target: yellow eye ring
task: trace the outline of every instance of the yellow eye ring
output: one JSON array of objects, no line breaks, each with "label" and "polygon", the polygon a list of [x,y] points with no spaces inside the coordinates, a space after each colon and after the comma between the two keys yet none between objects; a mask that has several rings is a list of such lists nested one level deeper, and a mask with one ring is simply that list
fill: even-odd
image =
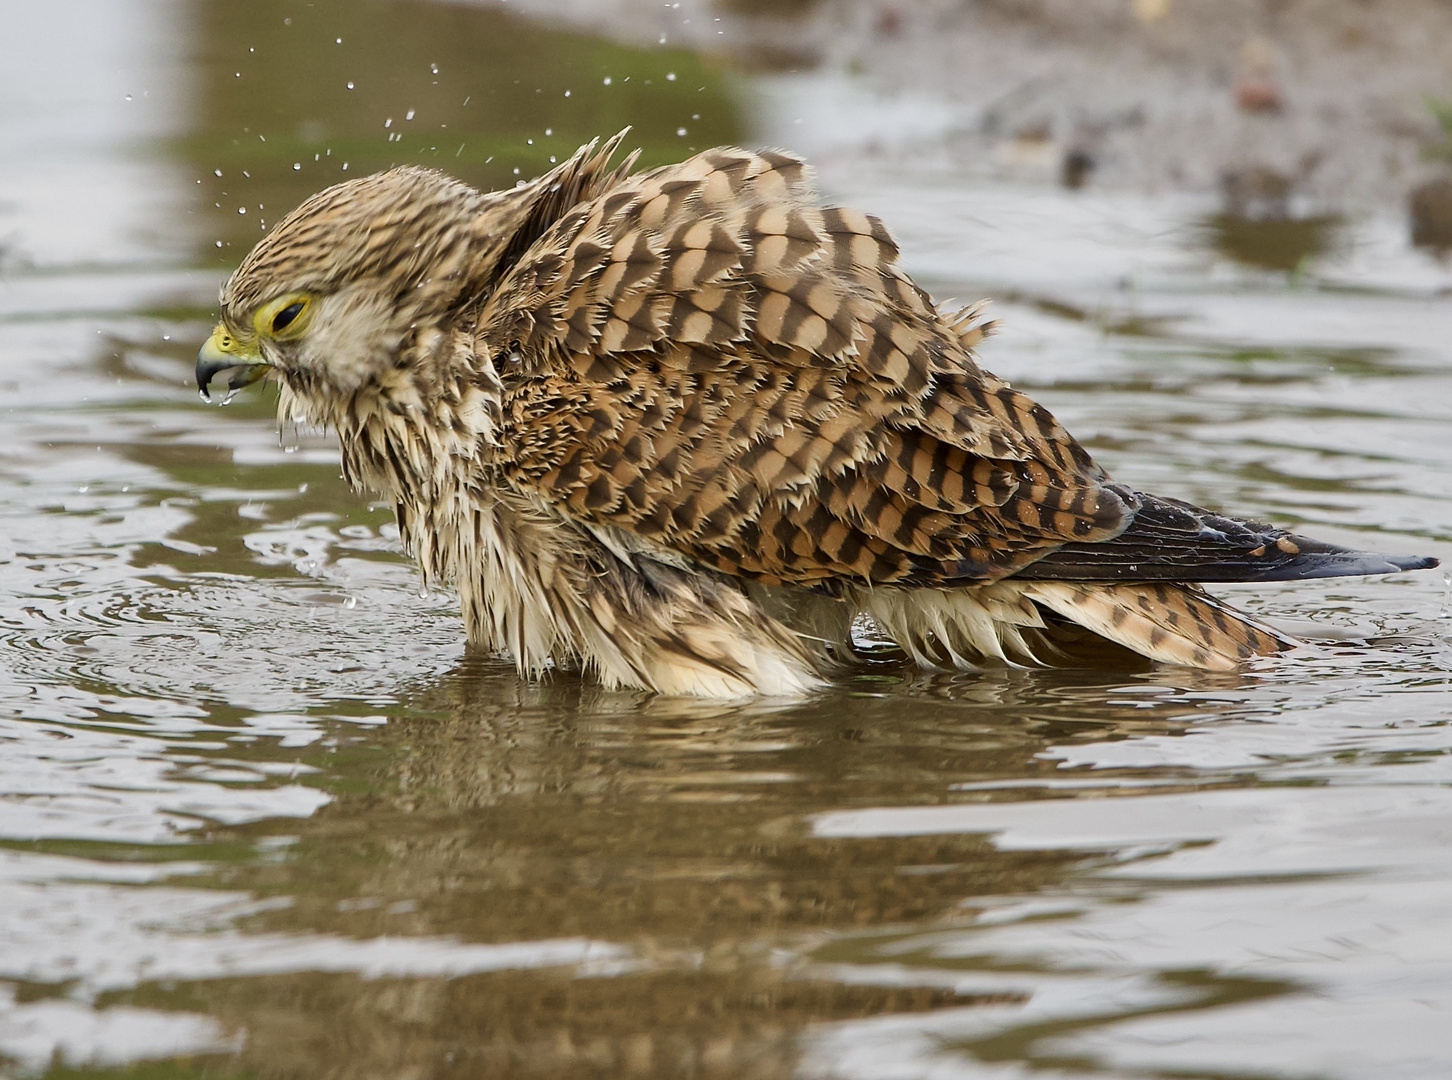
[{"label": "yellow eye ring", "polygon": [[259,309],[254,318],[254,326],[259,336],[267,336],[280,339],[293,338],[303,333],[309,320],[312,304],[312,297],[306,294],[290,294],[279,298]]}]

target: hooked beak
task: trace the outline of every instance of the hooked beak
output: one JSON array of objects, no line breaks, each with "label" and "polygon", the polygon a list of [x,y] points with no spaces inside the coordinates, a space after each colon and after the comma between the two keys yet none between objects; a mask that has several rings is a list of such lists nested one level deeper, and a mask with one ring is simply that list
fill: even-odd
[{"label": "hooked beak", "polygon": [[259,380],[266,374],[268,366],[254,345],[245,344],[219,323],[208,340],[199,351],[195,371],[197,383],[201,394],[205,399],[210,400],[209,386],[215,375],[228,370],[235,370],[227,384],[229,391],[236,391]]}]

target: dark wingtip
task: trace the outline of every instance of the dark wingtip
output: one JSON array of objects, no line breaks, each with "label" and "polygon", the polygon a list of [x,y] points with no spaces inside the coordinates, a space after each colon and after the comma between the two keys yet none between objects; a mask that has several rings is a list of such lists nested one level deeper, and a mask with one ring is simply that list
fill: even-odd
[{"label": "dark wingtip", "polygon": [[1440,560],[1435,557],[1405,556],[1390,556],[1383,556],[1390,562],[1394,564],[1398,570],[1403,571],[1430,569],[1440,566]]},{"label": "dark wingtip", "polygon": [[1127,529],[1109,540],[1065,544],[1021,570],[1017,576],[1030,580],[1171,581],[1183,583],[1262,582],[1390,574],[1438,567],[1440,561],[1433,557],[1382,554],[1351,549],[1264,524],[1230,518],[1184,502],[1122,489],[1133,515]]},{"label": "dark wingtip", "polygon": [[1299,556],[1267,568],[1264,573],[1248,575],[1245,580],[1272,581],[1284,581],[1334,577],[1367,576],[1435,568],[1441,564],[1437,558],[1360,552],[1333,549],[1320,551],[1305,551]]}]

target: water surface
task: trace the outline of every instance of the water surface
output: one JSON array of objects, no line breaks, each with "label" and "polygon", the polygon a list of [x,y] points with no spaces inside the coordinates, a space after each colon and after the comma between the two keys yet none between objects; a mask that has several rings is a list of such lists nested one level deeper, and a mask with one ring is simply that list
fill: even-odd
[{"label": "water surface", "polygon": [[[36,13],[0,47],[0,404],[0,1071],[17,1076],[449,1077],[454,1076],[1420,1078],[1452,1073],[1452,746],[1448,590],[1441,574],[1230,589],[1236,602],[1319,643],[1238,674],[1001,671],[933,676],[878,662],[806,704],[708,705],[605,692],[568,676],[526,685],[502,662],[465,656],[453,598],[422,595],[384,508],[346,490],[327,438],[274,431],[266,393],[205,408],[188,380],[222,277],[274,217],[323,184],[397,161],[430,161],[482,185],[507,185],[592,137],[631,123],[651,162],[723,141],[789,142],[794,93],[821,100],[808,77],[755,86],[687,52],[629,49],[482,6],[97,1]],[[1326,223],[1289,258],[1277,237],[1226,235],[1208,198],[1060,191],[826,156],[823,186],[890,221],[914,273],[941,298],[995,295],[1005,327],[983,361],[1049,405],[1115,474],[1139,486],[1384,550],[1452,556],[1452,273],[1407,245],[1400,222],[1371,215]]]}]

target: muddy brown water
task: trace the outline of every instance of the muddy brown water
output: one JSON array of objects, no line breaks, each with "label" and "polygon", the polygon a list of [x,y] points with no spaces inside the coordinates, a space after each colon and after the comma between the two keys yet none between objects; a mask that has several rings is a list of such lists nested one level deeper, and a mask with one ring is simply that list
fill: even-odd
[{"label": "muddy brown water", "polygon": [[[465,657],[452,598],[422,595],[382,507],[346,491],[326,437],[275,431],[266,393],[206,408],[188,379],[221,280],[264,225],[315,188],[397,160],[426,160],[495,187],[629,121],[652,162],[718,142],[760,138],[759,99],[731,73],[683,52],[631,49],[486,9],[410,3],[310,4],[91,0],[33,10],[0,49],[0,1076],[203,1077],[1436,1077],[1452,1075],[1452,628],[1442,573],[1228,590],[1253,613],[1317,639],[1314,646],[1239,674],[1022,670],[933,676],[875,662],[805,704],[699,705],[598,690],[567,675],[529,686],[501,661]],[[1005,328],[983,360],[1049,405],[1112,471],[1139,486],[1384,550],[1452,556],[1452,272],[1407,245],[1403,222],[1371,213],[1296,231],[1294,256],[1275,237],[1226,228],[1210,200],[997,184],[893,163],[823,169],[824,187],[888,218],[912,271],[941,298],[997,295]]]}]

